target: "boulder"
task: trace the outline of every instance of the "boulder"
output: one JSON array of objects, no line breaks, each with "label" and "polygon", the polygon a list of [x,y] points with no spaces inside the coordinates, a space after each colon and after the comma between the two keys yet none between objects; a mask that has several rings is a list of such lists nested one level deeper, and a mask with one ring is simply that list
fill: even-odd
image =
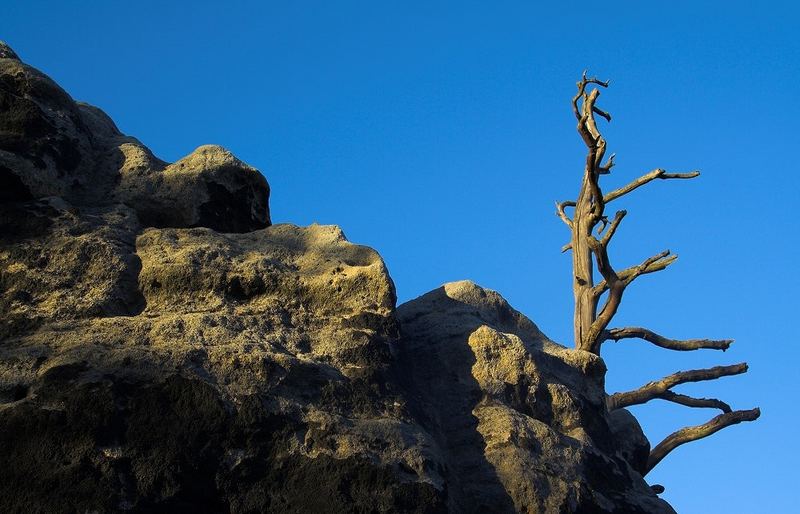
[{"label": "boulder", "polygon": [[121,174],[120,183],[111,196],[131,206],[137,211],[144,225],[156,227],[205,227],[224,232],[247,232],[270,226],[268,205],[269,187],[265,178],[255,169],[243,163],[222,147],[214,145],[201,146],[188,156],[154,173],[145,165],[150,157],[135,145],[126,144],[120,147],[124,157],[120,170]]}]

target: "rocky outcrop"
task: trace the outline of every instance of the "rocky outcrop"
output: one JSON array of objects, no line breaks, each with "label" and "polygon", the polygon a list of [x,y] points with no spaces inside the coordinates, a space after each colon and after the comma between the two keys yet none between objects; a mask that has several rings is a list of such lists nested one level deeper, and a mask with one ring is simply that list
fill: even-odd
[{"label": "rocky outcrop", "polygon": [[[415,413],[439,445],[446,465],[445,478],[450,487],[450,510],[456,512],[669,512],[668,506],[654,496],[616,440],[609,425],[603,383],[605,364],[594,354],[569,350],[547,339],[532,322],[509,306],[499,294],[466,281],[450,283],[398,308],[403,338],[397,354],[404,385],[417,409]],[[643,438],[634,420],[624,426]],[[643,444],[641,439],[630,437],[630,445]],[[650,447],[644,439],[645,457]]]},{"label": "rocky outcrop", "polygon": [[209,227],[222,232],[245,232],[270,226],[268,206],[269,187],[262,174],[217,146],[203,146],[174,164],[168,165],[157,158],[136,139],[121,134],[111,119],[96,107],[75,101],[47,76],[20,61],[7,45],[0,50],[0,200],[33,199],[57,196],[74,205],[93,206],[123,204],[133,209],[144,224],[157,227]]},{"label": "rocky outcrop", "polygon": [[171,166],[161,161],[135,139],[122,135],[100,109],[76,103],[45,75],[22,63],[8,47],[0,44],[0,453],[0,511],[12,513],[133,512],[673,512],[645,483],[639,472],[649,446],[633,418],[604,411],[604,364],[597,356],[557,346],[496,293],[467,282],[448,284],[396,309],[393,283],[380,256],[370,248],[349,243],[337,226],[270,225],[267,182],[259,173],[219,147],[205,146]]}]

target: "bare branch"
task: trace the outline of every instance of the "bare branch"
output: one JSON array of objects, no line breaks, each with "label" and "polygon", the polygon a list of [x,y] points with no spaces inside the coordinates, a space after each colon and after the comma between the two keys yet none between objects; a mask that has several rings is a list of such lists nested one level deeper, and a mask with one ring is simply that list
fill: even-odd
[{"label": "bare branch", "polygon": [[567,251],[572,249],[572,243],[567,243],[561,247],[561,253],[565,253]]},{"label": "bare branch", "polygon": [[673,391],[667,391],[657,396],[657,398],[693,408],[715,408],[720,410],[723,412],[731,412],[731,407],[726,403],[720,400],[711,398],[696,398],[689,396],[672,392]]},{"label": "bare branch", "polygon": [[607,112],[600,109],[595,106],[592,106],[592,110],[594,113],[599,115],[604,118],[609,122],[611,121],[611,115]]},{"label": "bare branch", "polygon": [[748,368],[746,362],[733,365],[725,366],[719,366],[711,368],[678,372],[658,380],[650,382],[636,390],[613,394],[607,398],[607,405],[609,410],[613,410],[639,404],[643,404],[660,397],[674,386],[685,383],[711,380],[727,376],[738,375],[746,372]]},{"label": "bare branch", "polygon": [[647,259],[637,266],[625,269],[621,278],[627,287],[633,280],[642,275],[659,271],[664,269],[677,259],[677,255],[671,255],[669,250],[666,250],[658,254]]},{"label": "bare branch", "polygon": [[607,330],[604,335],[605,340],[611,340],[618,341],[622,339],[637,338],[645,340],[663,348],[680,351],[691,351],[701,349],[712,349],[726,351],[734,341],[729,339],[724,340],[696,339],[678,340],[666,338],[652,331],[642,327],[625,327],[623,328],[615,328]]},{"label": "bare branch", "polygon": [[577,83],[578,91],[572,101],[574,116],[580,121],[582,117],[581,112],[578,106],[578,101],[584,96],[587,84],[595,84],[605,88],[609,85],[609,81],[601,81],[595,77],[587,78],[586,71],[584,71],[582,75],[582,79]]},{"label": "bare branch", "polygon": [[572,221],[567,215],[565,211],[565,207],[575,207],[576,203],[573,201],[565,201],[561,202],[556,202],[556,213],[568,227],[572,228]]},{"label": "bare branch", "polygon": [[700,175],[700,171],[694,171],[687,173],[668,173],[662,169],[655,169],[650,172],[638,178],[626,185],[609,193],[604,196],[604,202],[608,203],[656,179],[689,179],[694,178]]},{"label": "bare branch", "polygon": [[603,215],[599,218],[596,230],[596,232],[598,235],[602,233],[608,225],[608,217]]},{"label": "bare branch", "polygon": [[605,234],[602,238],[600,242],[606,248],[617,229],[619,225],[623,218],[627,215],[627,211],[621,210],[616,212],[615,216]]},{"label": "bare branch", "polygon": [[[619,278],[625,286],[629,285],[633,280],[643,275],[663,270],[671,264],[677,259],[678,255],[671,255],[669,249],[662,252],[645,260],[641,264],[624,269],[617,274]],[[604,280],[593,287],[593,295],[597,298],[609,289],[608,281]]]},{"label": "bare branch", "polygon": [[579,122],[578,129],[584,139],[585,143],[590,150],[588,158],[591,162],[587,162],[587,169],[594,171],[597,166],[599,166],[605,151],[605,141],[601,136],[594,117],[594,113],[598,110],[595,106],[596,101],[600,94],[600,89],[594,89],[587,95],[585,95],[583,106],[583,114]]},{"label": "bare branch", "polygon": [[680,445],[707,437],[726,427],[745,422],[754,421],[760,417],[760,409],[755,408],[751,410],[742,410],[724,413],[715,417],[708,422],[702,425],[687,427],[681,429],[668,436],[652,450],[648,459],[646,473],[652,470],[663,458]]},{"label": "bare branch", "polygon": [[[600,346],[603,341],[602,335],[619,308],[626,285],[618,276],[609,261],[607,250],[607,241],[605,237],[600,241],[590,235],[587,239],[590,248],[595,255],[597,267],[604,278],[604,283],[609,284],[610,293],[603,307],[589,326],[588,339],[591,343],[590,350],[598,354]],[[608,230],[612,235],[624,215],[624,211],[619,211]]]},{"label": "bare branch", "polygon": [[601,174],[609,174],[611,170],[615,165],[614,159],[616,154],[612,153],[608,160],[606,164],[598,167],[598,173]]}]

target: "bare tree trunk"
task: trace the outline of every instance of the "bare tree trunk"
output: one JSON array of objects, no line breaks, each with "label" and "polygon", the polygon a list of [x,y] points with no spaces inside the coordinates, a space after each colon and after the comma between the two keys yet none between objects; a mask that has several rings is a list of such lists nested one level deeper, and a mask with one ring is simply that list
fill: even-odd
[{"label": "bare tree trunk", "polygon": [[[573,229],[572,245],[573,253],[573,289],[575,301],[574,320],[574,334],[576,346],[586,351],[592,351],[589,339],[589,330],[596,316],[597,304],[597,299],[593,292],[594,283],[593,272],[592,255],[588,243],[592,228],[589,224],[586,213],[574,216],[576,225]],[[587,202],[581,198],[578,203],[581,209],[585,209]]]},{"label": "bare tree trunk", "polygon": [[[578,200],[556,203],[556,213],[571,230],[571,240],[561,251],[572,251],[573,292],[575,301],[574,320],[574,336],[576,349],[599,354],[603,341],[639,338],[663,348],[681,351],[704,349],[728,350],[732,340],[689,339],[683,340],[669,339],[643,327],[607,328],[619,309],[626,288],[638,277],[665,269],[678,258],[667,249],[635,265],[616,272],[609,259],[608,250],[611,240],[627,212],[623,210],[617,211],[611,222],[605,215],[605,205],[656,179],[691,179],[699,176],[699,172],[669,173],[659,167],[604,196],[599,184],[600,175],[609,174],[614,164],[614,154],[603,164],[607,143],[597,128],[595,114],[611,122],[611,115],[595,106],[600,93],[598,87],[587,92],[587,87],[592,84],[605,88],[609,83],[588,77],[584,73],[572,102],[573,113],[577,120],[577,129],[588,150]],[[607,398],[607,409],[612,410],[660,399],[691,407],[721,409],[723,413],[704,425],[681,429],[664,440],[651,453],[648,471],[677,446],[710,435],[727,426],[758,418],[760,410],[733,411],[727,403],[711,398],[695,398],[673,392],[670,388],[684,383],[713,379],[747,372],[747,364],[741,364],[680,372],[650,383],[634,391],[613,394]],[[595,265],[603,279],[595,285],[593,275]],[[571,219],[566,211],[569,207],[574,210]],[[608,294],[601,306],[600,298]]]}]

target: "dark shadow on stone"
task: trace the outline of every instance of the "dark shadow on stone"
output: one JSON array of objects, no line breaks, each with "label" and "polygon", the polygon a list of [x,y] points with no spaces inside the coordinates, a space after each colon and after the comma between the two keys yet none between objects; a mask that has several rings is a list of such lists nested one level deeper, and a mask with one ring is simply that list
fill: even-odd
[{"label": "dark shadow on stone", "polygon": [[253,218],[251,210],[243,208],[252,204],[258,192],[253,186],[244,185],[234,191],[214,182],[207,182],[206,186],[209,200],[199,207],[199,221],[192,227],[207,227],[222,232],[231,232],[242,233],[265,228],[270,225]]},{"label": "dark shadow on stone", "polygon": [[401,340],[394,373],[407,393],[410,413],[434,438],[442,450],[449,467],[443,470],[448,492],[448,508],[450,512],[479,513],[514,513],[515,509],[512,499],[501,482],[495,468],[486,458],[484,452],[486,444],[478,429],[478,419],[471,413],[483,397],[479,384],[474,378],[471,370],[476,360],[467,342],[470,333],[477,327],[464,326],[464,338],[446,341],[415,341],[406,331],[408,327],[403,325],[401,320]]},{"label": "dark shadow on stone", "polygon": [[[310,430],[307,424],[291,416],[272,412],[268,396],[244,395],[233,406],[208,382],[153,368],[155,380],[132,381],[116,377],[114,369],[90,368],[80,362],[49,368],[31,388],[34,394],[0,412],[0,454],[5,458],[0,470],[0,512],[44,512],[56,514],[78,512],[191,513],[256,513],[263,512],[300,513],[401,512],[429,514],[446,512],[444,495],[428,483],[405,481],[397,469],[357,458],[335,459],[325,455],[310,458],[293,450],[298,436]],[[129,362],[138,369],[143,363]]]},{"label": "dark shadow on stone", "polygon": [[34,198],[30,190],[14,172],[8,168],[0,166],[0,203],[28,201]]},{"label": "dark shadow on stone", "polygon": [[0,242],[3,246],[13,244],[26,239],[42,238],[47,234],[53,223],[52,219],[59,213],[50,207],[33,202],[13,202],[11,203],[0,203]]},{"label": "dark shadow on stone", "polygon": [[16,385],[0,388],[0,405],[7,403],[11,403],[19,401],[25,398],[29,392],[29,388],[24,384],[14,384]]},{"label": "dark shadow on stone", "polygon": [[124,274],[120,279],[118,283],[121,291],[121,296],[115,304],[110,306],[104,317],[117,316],[136,316],[142,313],[146,307],[146,299],[139,285],[139,278],[142,268],[142,263],[140,258],[133,250],[127,257],[127,266]]}]

